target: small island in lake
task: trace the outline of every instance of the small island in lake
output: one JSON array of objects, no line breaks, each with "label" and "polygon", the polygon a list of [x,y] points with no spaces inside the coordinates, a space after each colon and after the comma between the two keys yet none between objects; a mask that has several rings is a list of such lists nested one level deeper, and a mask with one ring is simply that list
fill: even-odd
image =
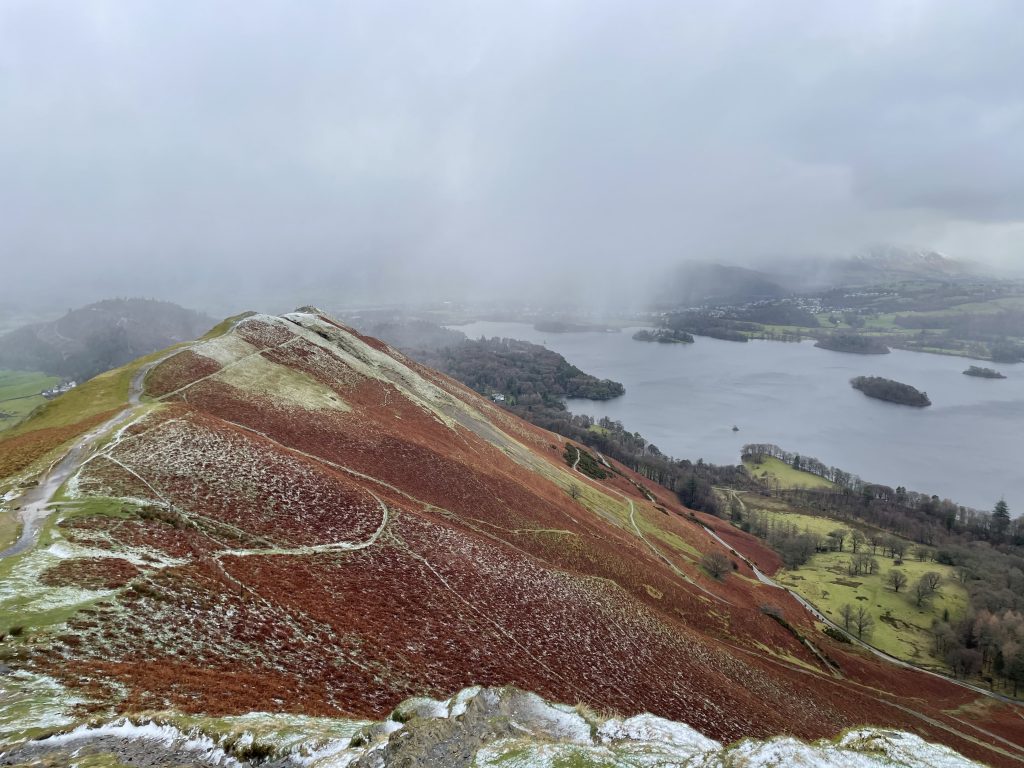
[{"label": "small island in lake", "polygon": [[694,343],[694,339],[691,334],[683,330],[663,329],[652,330],[642,329],[633,334],[632,338],[638,341],[664,343]]},{"label": "small island in lake", "polygon": [[1005,375],[995,369],[971,365],[967,370],[963,371],[963,375],[992,379],[1003,379],[1007,378]]},{"label": "small island in lake", "polygon": [[875,376],[866,377],[862,376],[851,380],[851,386],[870,397],[890,402],[917,407],[931,406],[931,402],[926,393],[919,390],[912,386],[889,379]]},{"label": "small island in lake", "polygon": [[833,351],[857,354],[887,354],[891,351],[887,345],[878,338],[850,333],[838,333],[829,335],[819,340],[814,346]]}]

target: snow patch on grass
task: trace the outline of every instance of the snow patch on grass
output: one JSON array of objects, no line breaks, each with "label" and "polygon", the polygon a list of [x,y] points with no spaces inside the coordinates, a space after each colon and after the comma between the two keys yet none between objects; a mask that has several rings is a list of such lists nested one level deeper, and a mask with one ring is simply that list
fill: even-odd
[{"label": "snow patch on grass", "polygon": [[0,743],[7,743],[72,725],[76,721],[68,713],[76,706],[86,701],[71,694],[59,683],[51,677],[20,670],[0,677]]},{"label": "snow patch on grass", "polygon": [[41,577],[44,572],[65,560],[75,558],[95,559],[102,558],[115,558],[125,560],[138,567],[150,569],[171,567],[182,564],[186,561],[169,557],[158,550],[120,548],[113,550],[84,546],[65,540],[54,527],[50,532],[53,542],[44,548],[38,547],[15,559],[0,579],[0,630],[9,629],[5,624],[16,624],[37,626],[62,622],[78,610],[116,594],[120,589],[88,589],[72,586],[53,586],[42,583]]},{"label": "snow patch on grass", "polygon": [[65,559],[76,556],[111,556],[111,553],[97,550],[75,548],[63,541],[58,541],[46,548],[34,550],[19,559],[0,581],[0,618],[12,622],[16,620],[25,624],[49,623],[40,621],[41,617],[56,612],[69,615],[75,610],[114,594],[118,590],[86,589],[68,586],[47,586],[39,580],[42,573]]}]

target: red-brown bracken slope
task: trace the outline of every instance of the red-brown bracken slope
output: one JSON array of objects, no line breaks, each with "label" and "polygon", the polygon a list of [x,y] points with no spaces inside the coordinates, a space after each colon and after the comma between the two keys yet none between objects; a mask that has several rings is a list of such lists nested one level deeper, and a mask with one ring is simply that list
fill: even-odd
[{"label": "red-brown bracken slope", "polygon": [[[656,501],[646,501],[645,481],[619,465],[609,480],[597,483],[572,472],[562,459],[565,440],[519,421],[456,383],[310,310],[277,318],[258,314],[236,323],[227,333],[172,356],[151,372],[146,391],[161,403],[121,432],[80,473],[74,484],[80,495],[129,499],[141,511],[133,516],[76,516],[61,524],[64,537],[117,551],[149,552],[153,566],[84,563],[80,573],[67,564],[47,578],[126,586],[112,599],[70,621],[62,641],[36,654],[32,664],[127,711],[168,707],[214,714],[267,710],[377,718],[409,695],[447,696],[464,686],[512,684],[554,699],[631,713],[645,710],[690,724],[717,740],[790,733],[806,738],[833,736],[848,726],[871,724],[900,727],[994,764],[1017,764],[1008,754],[1024,737],[1024,721],[1005,705],[969,706],[978,696],[939,678],[893,666],[824,637],[801,607],[775,588],[758,583],[741,559],[725,582],[712,581],[696,565],[702,553],[719,547],[699,524],[715,522],[683,509],[666,491],[646,486]],[[773,571],[775,557],[746,535],[720,525],[734,548]],[[829,668],[790,632],[760,609],[772,604],[839,669]]]}]

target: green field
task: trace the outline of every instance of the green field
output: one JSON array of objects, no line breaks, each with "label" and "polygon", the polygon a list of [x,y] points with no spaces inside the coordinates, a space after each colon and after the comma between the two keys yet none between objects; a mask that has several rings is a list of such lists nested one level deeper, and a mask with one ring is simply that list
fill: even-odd
[{"label": "green field", "polygon": [[59,379],[39,372],[0,370],[0,432],[16,425],[32,411],[47,401],[39,393],[59,383]]},{"label": "green field", "polygon": [[[907,557],[898,568],[906,574],[909,583],[896,594],[886,583],[887,573],[895,566],[890,558],[875,555],[881,566],[876,574],[851,576],[846,568],[852,554],[848,551],[819,553],[800,569],[779,571],[775,577],[778,582],[793,589],[811,602],[836,623],[842,625],[840,610],[845,603],[855,607],[862,604],[869,609],[875,621],[870,637],[865,639],[884,652],[920,665],[943,668],[942,660],[933,656],[930,630],[933,619],[942,619],[946,610],[951,620],[961,617],[967,609],[967,591],[955,580],[952,568],[932,562],[923,562]],[[928,604],[916,607],[912,591],[913,584],[927,571],[934,571],[943,577],[938,594]],[[829,529],[835,527],[835,521],[827,521]]]},{"label": "green field", "polygon": [[778,459],[769,457],[756,464],[752,459],[744,459],[743,464],[752,475],[758,478],[768,480],[776,480],[781,488],[830,488],[834,486],[832,482],[813,474],[796,469]]},{"label": "green field", "polygon": [[743,496],[746,508],[749,512],[763,514],[769,516],[775,524],[787,524],[795,526],[800,533],[806,532],[824,537],[830,532],[840,528],[848,529],[852,526],[826,517],[810,515],[793,512],[786,502],[780,499],[768,497],[759,497],[748,494]]},{"label": "green field", "polygon": [[[899,568],[907,577],[908,583],[896,594],[886,583],[887,574],[894,566],[892,558],[882,556],[880,549],[874,556],[880,564],[877,574],[851,576],[847,567],[852,555],[850,540],[846,539],[843,552],[821,552],[813,555],[810,561],[798,569],[778,571],[774,577],[777,582],[792,589],[813,604],[835,623],[843,625],[840,609],[845,604],[867,606],[875,622],[870,637],[863,638],[884,652],[917,664],[945,670],[942,660],[933,656],[930,630],[933,619],[943,619],[946,610],[952,622],[965,614],[967,606],[967,595],[963,586],[956,581],[953,567],[926,561],[919,561],[911,555],[917,547],[908,542],[907,553]],[[869,536],[878,530],[865,525],[855,525],[830,518],[792,512],[784,500],[744,493],[744,510],[750,515],[770,516],[774,524],[792,524],[799,532],[807,532],[825,538],[829,532],[840,528],[850,530],[856,528]],[[911,587],[929,570],[941,574],[942,582],[939,591],[926,606],[916,607]],[[865,543],[859,552],[871,554],[871,547]]]}]

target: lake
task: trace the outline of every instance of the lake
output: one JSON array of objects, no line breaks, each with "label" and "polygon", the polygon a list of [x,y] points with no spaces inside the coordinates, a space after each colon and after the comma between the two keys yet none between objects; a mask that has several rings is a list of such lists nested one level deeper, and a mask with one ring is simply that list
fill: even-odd
[{"label": "lake", "polygon": [[[1024,511],[1024,365],[995,365],[1009,378],[995,381],[961,374],[973,360],[895,350],[889,355],[863,356],[817,349],[812,342],[794,343],[759,341],[740,343],[698,337],[692,345],[645,343],[630,339],[635,328],[618,333],[542,333],[527,324],[478,322],[456,327],[471,338],[501,336],[543,344],[589,374],[622,382],[627,394],[612,401],[568,400],[570,411],[618,420],[671,456],[722,464],[738,464],[742,444],[764,442],[819,459],[870,481],[948,497],[961,504],[987,510],[1004,496],[1015,516]],[[934,405],[921,409],[874,400],[851,388],[849,380],[857,375],[877,375],[907,383],[927,392]]]}]

